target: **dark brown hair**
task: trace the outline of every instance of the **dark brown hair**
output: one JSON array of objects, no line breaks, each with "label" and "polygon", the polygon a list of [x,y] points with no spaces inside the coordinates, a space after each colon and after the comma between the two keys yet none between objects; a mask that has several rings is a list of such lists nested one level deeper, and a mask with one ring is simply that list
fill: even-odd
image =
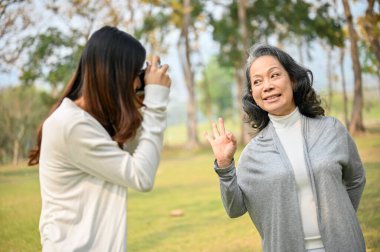
[{"label": "dark brown hair", "polygon": [[298,64],[290,55],[276,47],[265,44],[256,44],[248,51],[249,55],[246,66],[246,71],[247,87],[246,92],[243,98],[243,108],[248,117],[247,122],[255,129],[257,133],[266,127],[269,122],[268,112],[259,107],[253,99],[250,74],[250,69],[254,61],[261,56],[271,56],[276,58],[288,73],[289,77],[295,84],[293,87],[293,95],[295,104],[302,115],[313,118],[315,117],[324,115],[324,110],[321,105],[321,101],[312,86],[313,84],[313,75],[311,71]]},{"label": "dark brown hair", "polygon": [[[92,115],[95,119],[99,121],[113,139],[121,147],[126,140],[135,136],[137,130],[140,126],[142,121],[142,116],[138,109],[142,105],[135,92],[133,84],[135,79],[143,66],[146,56],[146,51],[139,41],[132,36],[114,27],[105,26],[94,33],[85,46],[75,73],[69,82],[62,96],[53,107],[50,114],[54,112],[66,97],[74,101],[82,96],[85,102],[85,111]],[[28,165],[34,165],[39,163],[40,152],[42,137],[42,124],[38,130],[36,147],[30,152]]]}]

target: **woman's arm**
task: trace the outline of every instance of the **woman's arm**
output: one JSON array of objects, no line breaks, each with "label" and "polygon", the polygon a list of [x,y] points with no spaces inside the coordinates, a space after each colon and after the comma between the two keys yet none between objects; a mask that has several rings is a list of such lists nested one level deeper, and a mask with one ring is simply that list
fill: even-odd
[{"label": "woman's arm", "polygon": [[237,142],[235,137],[231,132],[226,132],[223,119],[219,117],[219,126],[215,123],[212,124],[213,133],[213,137],[209,136],[206,132],[205,136],[212,148],[215,158],[215,162],[214,167],[220,179],[220,186],[223,203],[228,214],[232,218],[242,216],[246,211],[242,193],[238,185],[235,166],[233,158],[237,148]]},{"label": "woman's arm", "polygon": [[244,203],[243,194],[237,182],[236,170],[234,160],[228,167],[224,168],[218,168],[216,161],[214,167],[216,172],[219,176],[220,185],[220,189],[224,206],[227,213],[231,218],[235,218],[245,214],[247,210]]},{"label": "woman's arm", "polygon": [[163,134],[166,127],[166,109],[168,101],[169,92],[169,88],[159,85],[147,85],[144,102],[145,106],[143,110],[143,120],[141,128],[141,134],[138,139],[138,143],[137,147],[132,155],[125,151],[119,148],[116,142],[112,140],[100,124],[96,124],[93,120],[82,120],[78,123],[73,124],[73,127],[69,129],[66,136],[66,140],[69,146],[70,160],[74,166],[94,176],[119,185],[133,188],[140,191],[148,191],[152,189],[156,172],[160,159],[160,154],[163,143]]},{"label": "woman's arm", "polygon": [[347,142],[347,148],[348,160],[347,164],[343,168],[343,181],[353,206],[356,211],[357,211],[362,194],[366,181],[365,173],[356,145],[354,141],[347,131],[346,129],[345,131]]}]

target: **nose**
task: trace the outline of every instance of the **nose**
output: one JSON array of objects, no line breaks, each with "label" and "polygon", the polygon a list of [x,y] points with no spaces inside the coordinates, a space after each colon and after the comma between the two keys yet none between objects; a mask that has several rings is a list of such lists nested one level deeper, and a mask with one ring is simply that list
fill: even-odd
[{"label": "nose", "polygon": [[264,79],[263,82],[263,91],[266,92],[270,91],[274,88],[271,81],[268,79]]}]

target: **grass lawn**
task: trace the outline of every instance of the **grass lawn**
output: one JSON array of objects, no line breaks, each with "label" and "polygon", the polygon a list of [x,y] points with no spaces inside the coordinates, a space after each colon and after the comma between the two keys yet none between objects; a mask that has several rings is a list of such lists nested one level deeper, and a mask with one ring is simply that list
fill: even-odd
[{"label": "grass lawn", "polygon": [[[215,251],[228,252],[261,251],[261,242],[257,232],[251,223],[248,215],[235,219],[229,219],[224,211],[220,197],[217,177],[212,168],[213,157],[210,149],[206,148],[195,151],[186,151],[179,148],[167,149],[163,152],[163,158],[158,173],[154,190],[149,193],[140,193],[129,190],[128,223],[128,251],[135,252],[145,252],[160,251],[164,252],[187,251]],[[38,224],[40,209],[40,199],[38,179],[38,169],[24,166],[17,168],[2,165],[0,172],[0,251],[41,251]],[[367,183],[358,213],[366,241],[368,251],[380,251],[380,213],[378,209],[380,204],[380,124],[376,124],[365,134],[355,138],[365,166],[367,175]],[[174,210],[181,210],[184,215],[177,217],[171,217],[170,212]]]}]

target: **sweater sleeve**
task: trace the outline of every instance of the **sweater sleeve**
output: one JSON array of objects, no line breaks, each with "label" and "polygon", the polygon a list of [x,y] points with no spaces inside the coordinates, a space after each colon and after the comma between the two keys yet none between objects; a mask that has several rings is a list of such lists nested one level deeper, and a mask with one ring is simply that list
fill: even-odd
[{"label": "sweater sleeve", "polygon": [[347,152],[347,162],[343,166],[343,182],[346,187],[347,192],[354,208],[356,212],[358,210],[359,204],[364,188],[366,181],[365,172],[358,152],[357,147],[354,141],[346,129],[342,124],[341,126],[343,131],[345,135],[346,140]]},{"label": "sweater sleeve", "polygon": [[146,85],[143,113],[143,121],[141,127],[141,131],[138,137],[138,143],[136,148],[132,154],[120,148],[110,137],[100,125],[90,120],[82,120],[78,123],[76,123],[68,130],[66,138],[70,146],[70,154],[71,162],[79,169],[92,175],[118,185],[132,188],[139,191],[148,191],[152,189],[160,158],[160,154],[163,143],[163,133],[166,127],[166,109],[168,101],[169,89],[159,85]]},{"label": "sweater sleeve", "polygon": [[214,163],[214,168],[219,177],[221,194],[224,207],[229,217],[234,218],[239,217],[246,213],[247,211],[244,203],[243,194],[237,182],[236,170],[234,160],[229,167],[223,168],[218,168],[216,160]]}]

